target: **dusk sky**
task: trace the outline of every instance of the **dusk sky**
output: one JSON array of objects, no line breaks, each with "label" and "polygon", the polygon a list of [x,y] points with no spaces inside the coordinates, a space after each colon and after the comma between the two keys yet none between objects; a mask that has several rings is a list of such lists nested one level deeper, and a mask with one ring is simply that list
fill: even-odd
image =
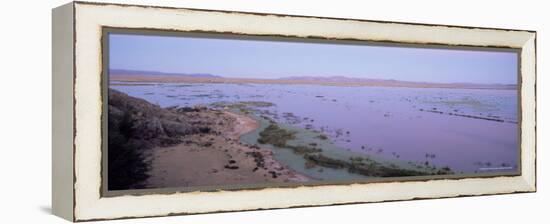
[{"label": "dusk sky", "polygon": [[294,42],[247,40],[200,38],[140,35],[130,34],[111,34],[109,38],[110,69],[119,69],[176,73],[205,73],[227,77],[256,78],[278,78],[294,76],[336,76],[430,82],[449,83],[457,82],[484,83],[517,84],[517,55],[513,52],[498,52],[396,47]]}]

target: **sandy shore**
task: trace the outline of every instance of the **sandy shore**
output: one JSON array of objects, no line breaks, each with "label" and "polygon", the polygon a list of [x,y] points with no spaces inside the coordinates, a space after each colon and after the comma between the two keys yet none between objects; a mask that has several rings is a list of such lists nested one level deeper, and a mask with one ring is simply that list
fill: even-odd
[{"label": "sandy shore", "polygon": [[267,183],[298,182],[303,182],[309,179],[283,166],[275,160],[271,150],[242,144],[239,140],[240,136],[254,130],[259,127],[259,122],[247,116],[224,111],[202,111],[192,115],[201,120],[207,120],[213,124],[213,132],[206,134],[198,134],[183,136],[183,143],[169,147],[157,147],[147,152],[146,157],[150,167],[145,185],[149,188],[184,187],[215,186]]}]

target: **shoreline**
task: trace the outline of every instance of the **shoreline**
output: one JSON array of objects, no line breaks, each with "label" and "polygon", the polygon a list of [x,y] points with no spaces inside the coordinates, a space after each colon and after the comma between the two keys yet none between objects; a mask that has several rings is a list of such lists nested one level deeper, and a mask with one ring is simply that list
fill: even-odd
[{"label": "shoreline", "polygon": [[[254,131],[261,127],[259,121],[249,116],[226,111],[223,112],[227,114],[236,118],[236,119],[239,124],[236,131],[234,129],[234,136],[240,143],[240,137],[253,131]],[[271,168],[275,169],[279,169],[279,167],[284,167],[281,163],[274,158],[271,149],[259,148],[263,150],[262,153],[266,150],[270,150],[264,154],[263,157],[272,167]],[[308,177],[293,170],[291,170],[287,167],[284,168],[292,172],[291,176],[294,176],[293,180],[297,180],[299,182],[304,182],[312,179]],[[253,146],[252,149],[257,148]]]},{"label": "shoreline", "polygon": [[191,83],[220,84],[272,84],[295,85],[312,85],[329,86],[352,87],[381,87],[404,88],[435,88],[458,89],[494,90],[512,90],[517,91],[517,85],[497,84],[484,84],[462,83],[438,83],[416,82],[389,80],[357,81],[336,81],[314,80],[300,80],[278,79],[264,79],[242,78],[204,77],[192,77],[172,75],[138,75],[110,74],[110,81],[127,82],[149,82],[172,83]]},{"label": "shoreline", "polygon": [[[267,126],[261,131],[250,136],[249,142],[258,142],[260,145],[268,147],[278,153],[278,157],[284,157],[293,161],[302,161],[302,163],[287,165],[308,176],[313,179],[325,180],[326,179],[336,178],[340,180],[350,180],[367,178],[388,177],[421,176],[449,174],[455,173],[448,167],[416,167],[404,160],[383,158],[347,150],[336,145],[329,139],[318,137],[323,135],[323,133],[296,127],[292,127],[269,120],[266,120]],[[336,173],[340,177],[334,177]]]},{"label": "shoreline", "polygon": [[[213,134],[183,136],[183,143],[168,147],[158,147],[151,150],[145,157],[150,159],[151,168],[148,172],[149,177],[144,184],[148,188],[184,187],[216,186],[231,185],[253,184],[261,182],[270,183],[298,182],[305,182],[311,179],[283,166],[274,157],[270,149],[261,148],[256,145],[247,145],[240,142],[239,137],[260,127],[257,121],[245,115],[238,114],[227,111],[210,110],[205,112],[198,112],[204,114],[211,113],[224,120],[222,125],[213,128]],[[220,125],[220,120],[215,122]]]}]

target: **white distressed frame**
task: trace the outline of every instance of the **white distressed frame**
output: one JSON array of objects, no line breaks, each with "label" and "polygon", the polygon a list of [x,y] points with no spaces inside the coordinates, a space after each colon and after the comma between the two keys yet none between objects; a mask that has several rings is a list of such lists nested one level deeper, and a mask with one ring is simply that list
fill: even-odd
[{"label": "white distressed frame", "polygon": [[[531,31],[505,30],[394,23],[323,18],[268,15],[168,8],[82,3],[75,2],[74,6],[75,58],[74,103],[74,135],[74,221],[186,214],[323,205],[449,197],[536,191],[536,137],[535,80],[536,76],[535,43],[536,33]],[[161,29],[177,31],[199,31],[226,32],[243,34],[303,37],[312,36],[339,39],[356,39],[360,40],[476,46],[498,46],[521,48],[521,154],[521,176],[379,183],[323,186],[308,186],[293,188],[273,188],[254,190],[160,194],[136,196],[100,197],[101,177],[101,115],[102,111],[101,92],[101,39],[103,26],[112,27]]]}]

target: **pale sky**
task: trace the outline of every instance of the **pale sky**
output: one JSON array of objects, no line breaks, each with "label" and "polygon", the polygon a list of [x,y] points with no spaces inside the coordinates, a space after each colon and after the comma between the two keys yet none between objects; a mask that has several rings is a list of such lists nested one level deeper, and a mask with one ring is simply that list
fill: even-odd
[{"label": "pale sky", "polygon": [[256,78],[279,78],[293,76],[340,76],[397,80],[448,83],[458,82],[516,84],[517,80],[517,54],[513,52],[479,51],[400,47],[294,42],[238,39],[223,39],[125,34],[109,34],[109,48],[110,69],[119,69],[173,73],[205,73],[227,77]]}]

